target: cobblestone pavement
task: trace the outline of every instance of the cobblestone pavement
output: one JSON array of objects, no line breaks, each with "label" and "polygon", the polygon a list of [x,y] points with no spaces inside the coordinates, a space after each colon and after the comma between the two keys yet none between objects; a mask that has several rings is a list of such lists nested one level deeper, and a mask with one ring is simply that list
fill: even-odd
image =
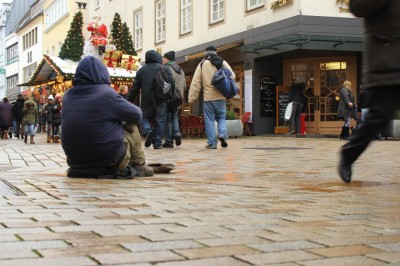
[{"label": "cobblestone pavement", "polygon": [[20,139],[0,140],[0,251],[0,265],[134,265],[183,266],[206,265],[364,265],[400,265],[400,141],[387,141],[374,142],[354,167],[354,182],[347,184],[340,181],[336,174],[337,151],[344,142],[337,139],[324,139],[277,137],[247,137],[229,140],[228,149],[205,150],[205,139],[184,140],[182,147],[160,150],[146,149],[147,162],[175,163],[178,168],[170,174],[160,174],[150,178],[137,178],[133,180],[110,180],[72,179],[65,176],[66,169],[65,156],[59,144],[46,144],[44,134],[38,134],[35,145],[25,144]]}]

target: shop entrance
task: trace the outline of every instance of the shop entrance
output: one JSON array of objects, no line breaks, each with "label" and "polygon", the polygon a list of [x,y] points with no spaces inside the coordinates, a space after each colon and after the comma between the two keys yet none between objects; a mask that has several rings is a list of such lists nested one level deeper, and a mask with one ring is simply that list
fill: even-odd
[{"label": "shop entrance", "polygon": [[336,96],[339,95],[342,84],[345,80],[349,80],[352,84],[353,94],[357,96],[356,71],[357,67],[355,57],[341,58],[320,58],[312,59],[290,60],[284,61],[284,87],[289,88],[293,81],[303,82],[307,85],[304,93],[308,101],[305,112],[306,115],[307,133],[316,134],[339,134],[342,126],[343,122],[338,120],[336,114],[337,105]]}]

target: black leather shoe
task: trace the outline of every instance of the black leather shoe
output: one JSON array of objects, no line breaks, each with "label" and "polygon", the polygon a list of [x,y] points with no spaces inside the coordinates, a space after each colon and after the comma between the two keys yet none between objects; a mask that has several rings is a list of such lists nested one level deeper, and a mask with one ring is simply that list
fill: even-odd
[{"label": "black leather shoe", "polygon": [[223,137],[219,137],[219,141],[221,142],[221,147],[225,148],[228,147],[228,144],[225,138]]},{"label": "black leather shoe", "polygon": [[146,135],[145,140],[145,147],[150,147],[152,143],[153,137],[153,132],[150,132]]},{"label": "black leather shoe", "polygon": [[339,174],[341,178],[343,181],[348,183],[351,182],[352,170],[352,165],[344,162],[343,161],[342,159],[339,164]]}]

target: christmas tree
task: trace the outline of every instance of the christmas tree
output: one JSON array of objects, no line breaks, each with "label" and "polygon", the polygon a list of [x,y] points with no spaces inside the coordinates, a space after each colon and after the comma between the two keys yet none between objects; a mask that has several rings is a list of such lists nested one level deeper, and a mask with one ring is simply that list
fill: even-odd
[{"label": "christmas tree", "polygon": [[71,26],[66,38],[61,48],[59,55],[60,58],[65,59],[69,59],[75,61],[80,61],[81,57],[83,53],[84,39],[82,31],[83,19],[82,13],[80,12],[76,13],[71,23]]},{"label": "christmas tree", "polygon": [[115,45],[117,50],[120,50],[121,44],[121,39],[122,27],[121,16],[118,14],[120,13],[115,13],[113,21],[111,27],[111,35],[113,40],[113,44]]},{"label": "christmas tree", "polygon": [[121,35],[120,40],[121,45],[119,50],[122,50],[124,54],[135,55],[137,55],[136,51],[135,51],[132,39],[132,36],[130,32],[126,22],[124,23],[123,23]]}]

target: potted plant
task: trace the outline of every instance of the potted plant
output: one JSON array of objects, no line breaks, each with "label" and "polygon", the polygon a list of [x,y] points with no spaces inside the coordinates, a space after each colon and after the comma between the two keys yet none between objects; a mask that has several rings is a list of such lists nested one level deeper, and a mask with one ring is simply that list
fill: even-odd
[{"label": "potted plant", "polygon": [[400,138],[400,110],[397,110],[392,120],[391,119],[385,128],[382,132],[382,137],[391,137]]},{"label": "potted plant", "polygon": [[226,112],[226,121],[227,133],[229,137],[234,137],[241,136],[243,133],[243,125],[240,119],[240,118],[237,117],[235,111],[233,110],[228,109]]}]

